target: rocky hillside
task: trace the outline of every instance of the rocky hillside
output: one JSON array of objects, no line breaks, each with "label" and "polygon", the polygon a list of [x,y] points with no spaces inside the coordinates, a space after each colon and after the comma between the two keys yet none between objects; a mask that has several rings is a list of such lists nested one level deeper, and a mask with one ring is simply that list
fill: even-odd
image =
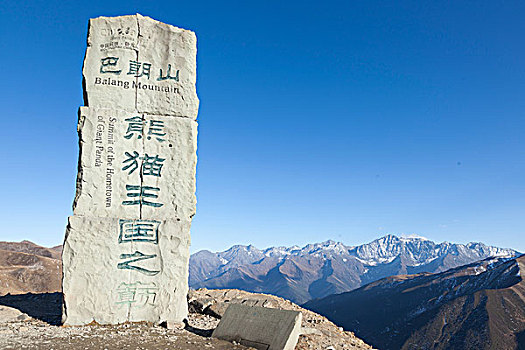
[{"label": "rocky hillside", "polygon": [[372,348],[353,334],[338,327],[324,317],[281,298],[269,295],[257,294],[236,290],[210,290],[203,289],[189,292],[188,300],[190,313],[184,328],[168,329],[150,324],[142,323],[103,326],[95,324],[83,327],[58,327],[62,309],[62,293],[23,294],[0,296],[0,349],[48,349],[52,348],[56,350],[87,349],[174,349],[190,350],[199,349],[236,349],[240,350],[249,348],[212,338],[211,334],[218,324],[227,307],[232,303],[299,311],[303,314],[302,330],[295,350],[319,349],[326,350],[364,350]]},{"label": "rocky hillside", "polygon": [[420,237],[407,238],[388,235],[367,244],[352,247],[333,241],[307,245],[303,247],[276,247],[260,250],[251,245],[247,246],[237,245],[223,252],[215,253],[201,250],[190,257],[190,286],[194,288],[233,288],[277,295],[298,303],[303,303],[315,298],[319,298],[332,294],[349,291],[385,277],[402,274],[434,273],[443,271],[490,257],[498,256],[509,257],[518,254],[515,250],[487,246],[481,243],[456,244],[445,242],[438,244]]},{"label": "rocky hillside", "polygon": [[33,292],[56,292],[61,290],[61,263],[60,258],[61,250],[61,246],[50,248],[45,248],[28,241],[20,242],[0,242],[0,295],[9,293],[14,294]]},{"label": "rocky hillside", "polygon": [[305,307],[326,316],[337,324],[355,332],[357,336],[376,347],[386,349],[525,349],[525,283],[522,277],[525,273],[525,255],[514,259],[492,258],[437,274],[422,273],[417,275],[404,275],[385,278],[353,291],[308,302]]},{"label": "rocky hillside", "polygon": [[[237,303],[252,306],[268,307],[278,309],[298,311],[302,313],[302,330],[295,350],[320,349],[373,349],[360,339],[355,336],[353,332],[345,331],[334,324],[324,317],[309,310],[307,310],[293,303],[288,300],[270,295],[250,293],[244,291],[228,289],[226,290],[215,290],[201,289],[199,290],[190,291],[188,298],[190,312],[193,314],[198,314],[212,317],[212,322],[203,327],[215,328],[229,305],[233,303]],[[192,323],[198,324],[196,320]],[[195,315],[191,316],[195,320]]]}]

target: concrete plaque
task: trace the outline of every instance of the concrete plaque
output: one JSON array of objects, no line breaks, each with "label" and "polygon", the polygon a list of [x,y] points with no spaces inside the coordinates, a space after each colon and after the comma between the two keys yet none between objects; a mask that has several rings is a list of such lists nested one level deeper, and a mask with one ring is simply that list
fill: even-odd
[{"label": "concrete plaque", "polygon": [[283,310],[237,304],[232,304],[227,309],[219,324],[213,333],[213,337],[229,341],[235,341],[243,345],[253,347],[259,350],[293,350],[298,340],[301,330],[302,315],[299,311]]}]

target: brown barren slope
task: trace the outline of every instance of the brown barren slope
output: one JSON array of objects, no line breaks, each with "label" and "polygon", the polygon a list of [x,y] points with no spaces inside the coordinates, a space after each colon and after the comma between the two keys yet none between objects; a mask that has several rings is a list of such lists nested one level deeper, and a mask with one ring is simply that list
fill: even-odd
[{"label": "brown barren slope", "polygon": [[57,292],[61,290],[61,263],[60,258],[61,250],[61,246],[48,249],[27,241],[21,242],[0,242],[0,295],[13,294],[51,292]]},{"label": "brown barren slope", "polygon": [[327,317],[372,345],[384,350],[393,349],[496,349],[500,350],[525,348],[525,283],[522,277],[525,273],[525,255],[514,259],[489,259],[437,274],[426,274],[411,276],[396,276],[383,279],[351,292],[335,295],[306,303],[306,307]]}]

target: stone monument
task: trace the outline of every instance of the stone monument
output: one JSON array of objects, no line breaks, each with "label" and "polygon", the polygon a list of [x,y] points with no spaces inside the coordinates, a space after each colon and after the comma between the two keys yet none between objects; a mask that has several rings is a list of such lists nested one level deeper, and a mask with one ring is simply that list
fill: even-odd
[{"label": "stone monument", "polygon": [[74,215],[69,218],[63,250],[63,289],[64,297],[63,322],[67,325],[82,325],[91,323],[114,324],[128,321],[181,322],[187,315],[188,270],[191,220],[196,210],[195,188],[198,98],[196,92],[196,37],[194,33],[138,15],[96,18],[89,21],[87,48],[83,68],[84,106],[79,109],[78,131],[80,148],[76,194],[73,206]]}]

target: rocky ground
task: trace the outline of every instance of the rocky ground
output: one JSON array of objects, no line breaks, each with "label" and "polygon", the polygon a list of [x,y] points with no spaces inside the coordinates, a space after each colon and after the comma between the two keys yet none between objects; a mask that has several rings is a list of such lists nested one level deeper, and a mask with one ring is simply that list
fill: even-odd
[{"label": "rocky ground", "polygon": [[39,320],[31,319],[24,321],[16,321],[0,325],[0,349],[43,349],[64,350],[97,349],[182,349],[187,350],[192,349],[249,349],[245,347],[208,337],[203,337],[183,329],[170,330],[163,327],[146,324],[126,324],[115,326],[104,326],[94,325],[82,327],[69,327],[53,326]]},{"label": "rocky ground", "polygon": [[51,349],[55,350],[116,349],[250,349],[239,344],[235,344],[211,338],[211,334],[227,307],[232,303],[301,311],[303,315],[303,332],[296,347],[297,350],[316,349],[329,350],[342,349],[349,350],[372,349],[352,333],[344,331],[323,317],[310,311],[303,309],[287,300],[269,295],[257,294],[236,290],[202,290],[190,291],[188,298],[190,313],[184,329],[170,329],[145,323],[126,324],[111,326],[92,325],[81,327],[60,327],[61,297],[60,293],[53,293],[10,295],[0,296],[0,349]]},{"label": "rocky ground", "polygon": [[289,310],[301,311],[303,318],[302,325],[303,331],[295,350],[318,349],[336,350],[341,349],[371,349],[371,347],[358,338],[351,332],[344,331],[324,317],[320,315],[300,307],[288,300],[270,295],[251,293],[243,291],[231,289],[219,290],[200,289],[195,291],[190,291],[189,296],[190,315],[196,315],[212,316],[208,324],[214,328],[219,321],[219,317],[223,315],[227,307],[232,303],[238,303],[253,306],[258,306]]}]

